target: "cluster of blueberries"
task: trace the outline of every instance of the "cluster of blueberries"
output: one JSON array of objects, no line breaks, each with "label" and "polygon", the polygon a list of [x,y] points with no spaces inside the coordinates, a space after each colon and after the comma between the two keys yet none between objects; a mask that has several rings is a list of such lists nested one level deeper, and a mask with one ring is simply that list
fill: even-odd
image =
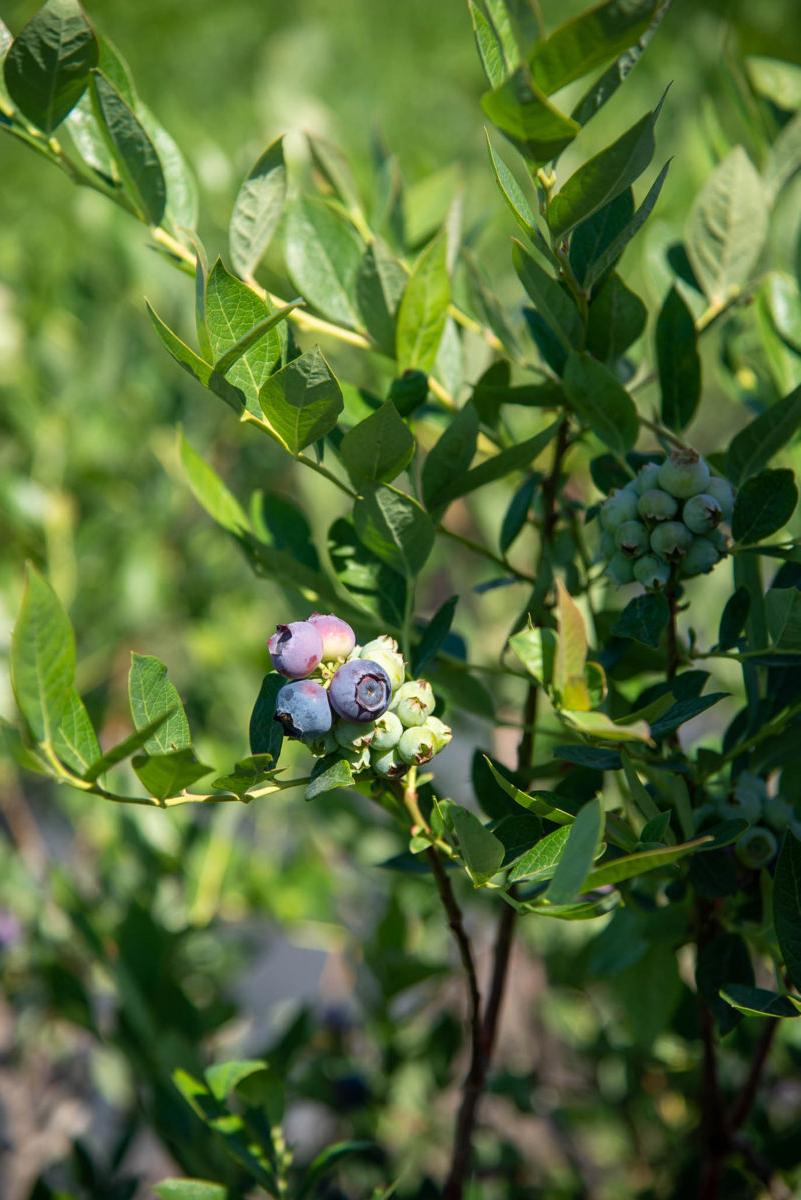
[{"label": "cluster of blueberries", "polygon": [[672,577],[688,577],[710,571],[727,552],[727,538],[720,526],[731,519],[734,503],[734,492],[730,484],[720,476],[713,476],[706,461],[694,449],[674,449],[665,461],[646,463],[626,486],[610,495],[600,509],[601,538],[600,549],[611,580],[620,585],[638,581],[648,590],[662,590]]},{"label": "cluster of blueberries", "polygon": [[744,770],[738,777],[734,792],[696,809],[695,818],[697,830],[703,832],[707,824],[721,818],[747,820],[750,826],[740,837],[734,846],[736,855],[742,864],[755,870],[767,866],[777,854],[779,837],[788,828],[797,836],[801,837],[801,824],[792,803],[779,794],[769,792],[765,780]]},{"label": "cluster of blueberries", "polygon": [[406,664],[395,640],[385,634],[360,647],[349,624],[333,614],[313,614],[306,620],[279,625],[267,644],[274,668],[289,680],[277,693],[274,716],[289,737],[302,740],[318,758],[337,752],[349,762],[354,773],[369,771],[388,778],[402,776],[412,764],[424,764],[449,743],[453,731],[434,715],[435,699],[430,683],[423,679],[406,681]]}]

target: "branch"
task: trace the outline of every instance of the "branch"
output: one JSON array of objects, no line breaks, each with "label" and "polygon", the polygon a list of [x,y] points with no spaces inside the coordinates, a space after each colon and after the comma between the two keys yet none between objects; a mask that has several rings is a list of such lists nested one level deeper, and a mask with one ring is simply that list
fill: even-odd
[{"label": "branch", "polygon": [[778,1030],[779,1021],[775,1019],[767,1019],[762,1030],[749,1071],[742,1089],[731,1110],[728,1119],[728,1126],[731,1133],[738,1131],[745,1122],[754,1104],[773,1041]]}]

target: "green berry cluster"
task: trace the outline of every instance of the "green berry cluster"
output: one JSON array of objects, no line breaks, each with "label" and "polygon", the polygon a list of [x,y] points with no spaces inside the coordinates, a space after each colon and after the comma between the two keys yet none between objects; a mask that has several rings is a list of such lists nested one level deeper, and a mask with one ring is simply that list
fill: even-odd
[{"label": "green berry cluster", "polygon": [[750,827],[742,833],[734,847],[738,859],[746,867],[758,869],[769,865],[777,854],[779,837],[788,828],[801,837],[801,826],[792,803],[779,794],[769,794],[766,781],[745,770],[738,777],[734,791],[719,798],[715,803],[705,805],[695,812],[696,827],[700,831],[709,820],[746,820]]},{"label": "green berry cluster", "polygon": [[387,709],[373,721],[336,719],[331,730],[322,737],[305,740],[315,757],[323,757],[334,753],[346,758],[355,774],[371,771],[381,777],[396,778],[405,774],[409,766],[425,764],[450,743],[453,730],[434,714],[436,700],[431,684],[425,679],[406,680],[406,662],[394,638],[382,635],[363,646],[355,645],[346,661],[360,660],[377,664],[384,669],[391,685],[391,697]]},{"label": "green berry cluster", "polygon": [[600,550],[611,579],[620,585],[638,581],[650,592],[665,588],[671,578],[688,577],[709,572],[727,552],[727,538],[721,526],[730,521],[734,503],[734,490],[724,478],[713,475],[704,459],[691,448],[674,449],[665,461],[645,463],[633,480],[609,496],[600,509],[601,540]]}]

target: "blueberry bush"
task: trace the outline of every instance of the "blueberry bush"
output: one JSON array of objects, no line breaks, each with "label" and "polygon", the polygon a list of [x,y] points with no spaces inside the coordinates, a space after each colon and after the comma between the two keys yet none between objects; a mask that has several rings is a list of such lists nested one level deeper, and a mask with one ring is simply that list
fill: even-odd
[{"label": "blueberry bush", "polygon": [[[204,510],[181,518],[181,536],[202,521],[213,556],[226,538],[242,556],[249,621],[260,596],[261,660],[234,665],[219,651],[203,702],[185,705],[161,656],[133,652],[127,677],[129,727],[108,720],[97,669],[106,648],[75,624],[93,659],[80,661],[66,605],[40,565],[53,557],[17,538],[31,560],[8,654],[17,718],[1,725],[7,757],[34,787],[61,784],[76,812],[145,809],[167,834],[125,816],[101,838],[92,886],[60,869],[32,946],[32,976],[14,976],[11,999],[50,1006],[125,1063],[131,1119],[93,1155],[76,1141],[69,1184],[38,1178],[30,1196],[134,1196],[140,1184],[123,1170],[130,1141],[143,1122],[179,1173],[154,1184],[161,1200],[335,1197],[790,1197],[801,1183],[798,1019],[801,1015],[801,555],[794,460],[801,421],[801,304],[797,207],[801,169],[801,68],[780,59],[727,51],[732,90],[719,118],[706,113],[710,166],[698,190],[676,197],[679,230],[660,217],[677,164],[656,151],[660,128],[681,90],[651,70],[646,103],[630,100],[671,19],[666,0],[610,0],[547,23],[530,0],[468,0],[463,25],[487,80],[469,119],[486,124],[488,177],[513,230],[513,281],[481,247],[486,212],[472,212],[455,186],[443,205],[409,202],[396,158],[376,135],[370,164],[352,162],[324,137],[276,138],[260,152],[235,191],[222,255],[207,253],[190,158],[149,108],[122,53],[75,0],[52,0],[12,32],[0,22],[0,127],[99,206],[140,224],[157,278],[174,268],[182,286],[168,312],[149,302],[138,332],[155,389],[187,388],[193,406],[223,404],[213,432],[226,454],[202,456],[182,429],[156,446],[168,476]],[[335,897],[344,860],[371,879],[359,902],[364,1028],[303,1010],[254,1057],[232,1057],[230,975],[249,947],[196,936],[222,911],[226,876],[239,875],[241,898],[277,889]],[[318,874],[302,856],[265,880],[226,820],[243,805],[325,842]],[[550,1015],[538,1032],[570,1046],[558,1072],[502,1049],[511,993]],[[213,725],[233,676],[245,672],[255,701],[233,714],[235,763]],[[201,562],[186,616],[199,618],[229,567],[205,584]],[[87,983],[94,971],[114,996],[115,1017],[100,1014]],[[322,1138],[296,1133],[307,1104],[326,1109]],[[549,981],[515,983],[518,946]],[[149,484],[125,493],[129,507],[149,505]],[[471,788],[447,764],[468,753]],[[125,870],[116,870],[111,845],[127,835]],[[173,627],[158,648],[169,659],[182,632]]]}]

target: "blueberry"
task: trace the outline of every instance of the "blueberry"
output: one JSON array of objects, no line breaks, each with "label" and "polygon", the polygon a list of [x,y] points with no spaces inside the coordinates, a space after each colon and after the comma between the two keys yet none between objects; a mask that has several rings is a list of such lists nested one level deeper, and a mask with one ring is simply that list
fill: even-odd
[{"label": "blueberry", "polygon": [[658,488],[653,488],[643,492],[638,503],[638,513],[642,518],[652,521],[660,521],[669,520],[674,517],[678,509],[678,503],[674,497]]},{"label": "blueberry", "polygon": [[303,741],[307,746],[311,754],[316,757],[324,757],[340,749],[333,732],[329,730],[330,731],[320,737],[314,736],[304,737]]},{"label": "blueberry", "polygon": [[372,750],[371,755],[371,766],[378,775],[390,778],[397,778],[406,772],[407,766],[399,756],[397,746],[388,750],[378,751]]},{"label": "blueberry", "polygon": [[783,832],[788,826],[794,815],[794,808],[789,802],[779,795],[774,795],[766,798],[763,808],[765,821],[775,832]]},{"label": "blueberry", "polygon": [[392,707],[405,728],[423,725],[429,715],[433,713],[435,705],[435,698],[430,683],[422,679],[404,683],[394,697]]},{"label": "blueberry", "polygon": [[711,476],[703,492],[717,500],[721,508],[724,520],[729,520],[732,514],[734,505],[734,490],[728,481],[718,476]]},{"label": "blueberry", "polygon": [[649,546],[649,537],[647,529],[641,522],[633,520],[622,523],[618,528],[616,534],[616,541],[618,549],[625,556],[633,559],[639,557],[647,551]]},{"label": "blueberry", "polygon": [[603,559],[608,561],[617,551],[617,545],[614,534],[604,529],[601,533],[599,546],[600,554]]},{"label": "blueberry", "polygon": [[682,573],[687,577],[711,571],[721,557],[720,552],[710,538],[704,537],[693,537],[682,563]]},{"label": "blueberry", "polygon": [[693,541],[692,535],[683,523],[670,521],[657,525],[651,534],[650,543],[654,553],[670,562],[678,562],[688,551]]},{"label": "blueberry", "polygon": [[427,730],[432,734],[434,743],[434,751],[436,755],[449,744],[453,736],[451,728],[435,716],[429,716],[426,720],[425,724],[423,728]]},{"label": "blueberry", "polygon": [[323,654],[323,643],[320,633],[308,620],[276,625],[276,631],[268,640],[268,647],[274,668],[288,678],[297,679],[306,677],[319,665]]},{"label": "blueberry", "polygon": [[375,735],[375,729],[372,723],[344,721],[338,721],[334,728],[334,735],[337,745],[347,750],[360,750],[366,746],[371,745]]},{"label": "blueberry", "polygon": [[301,680],[284,685],[279,691],[276,698],[275,719],[281,723],[290,738],[323,738],[332,727],[332,716],[326,691],[320,684],[310,680]]},{"label": "blueberry", "polygon": [[666,586],[670,577],[670,568],[664,561],[651,554],[646,554],[634,562],[633,567],[634,578],[649,590],[660,590]]},{"label": "blueberry", "polygon": [[633,582],[634,578],[633,571],[633,562],[622,553],[616,552],[610,560],[607,566],[607,573],[613,582],[621,586]]},{"label": "blueberry", "polygon": [[768,865],[775,855],[778,847],[776,838],[769,828],[761,826],[754,826],[742,835],[735,844],[735,852],[737,857],[744,866],[755,869]]},{"label": "blueberry", "polygon": [[355,635],[351,626],[341,619],[332,614],[324,614],[314,613],[309,617],[309,621],[318,631],[322,640],[322,658],[325,662],[347,657],[355,647]]},{"label": "blueberry", "polygon": [[739,776],[732,796],[722,801],[719,806],[721,815],[727,819],[735,819],[746,820],[752,826],[762,819],[763,805],[766,796],[766,788],[764,782],[757,776],[750,772],[743,771]]},{"label": "blueberry", "polygon": [[366,745],[356,749],[349,749],[341,748],[339,752],[340,756],[346,760],[350,765],[353,773],[356,774],[369,768],[371,764],[370,748]]},{"label": "blueberry", "polygon": [[432,731],[423,725],[407,728],[402,735],[398,744],[397,751],[399,756],[405,763],[419,765],[429,761],[433,756],[435,752],[434,736]]},{"label": "blueberry", "polygon": [[635,492],[624,489],[613,493],[604,503],[600,509],[599,518],[602,528],[612,533],[616,532],[620,525],[635,518],[637,514],[637,502],[638,498]]},{"label": "blueberry", "polygon": [[699,535],[705,534],[715,529],[723,518],[722,508],[717,499],[707,493],[701,493],[685,501],[682,514],[684,522],[693,533]]},{"label": "blueberry", "polygon": [[[658,479],[660,464],[651,462],[645,464],[640,468],[634,481],[633,482],[633,489],[641,496],[647,491],[654,489],[658,487]],[[632,485],[626,485],[628,488]]]},{"label": "blueberry", "polygon": [[373,737],[370,744],[372,750],[384,751],[394,748],[400,739],[403,729],[400,719],[393,711],[387,711],[375,721]]},{"label": "blueberry", "polygon": [[353,659],[340,666],[332,678],[329,689],[330,704],[338,715],[349,721],[362,722],[372,721],[383,714],[388,707],[392,694],[391,683],[386,671],[380,664],[369,660]]},{"label": "blueberry", "polygon": [[360,651],[360,658],[376,662],[383,667],[389,677],[393,690],[398,689],[405,680],[406,665],[403,655],[399,652],[398,643],[391,637],[387,635],[382,635],[363,646]]},{"label": "blueberry", "polygon": [[686,499],[704,491],[710,479],[709,467],[697,452],[689,448],[673,449],[670,456],[661,466],[659,472],[659,487],[679,499]]}]

